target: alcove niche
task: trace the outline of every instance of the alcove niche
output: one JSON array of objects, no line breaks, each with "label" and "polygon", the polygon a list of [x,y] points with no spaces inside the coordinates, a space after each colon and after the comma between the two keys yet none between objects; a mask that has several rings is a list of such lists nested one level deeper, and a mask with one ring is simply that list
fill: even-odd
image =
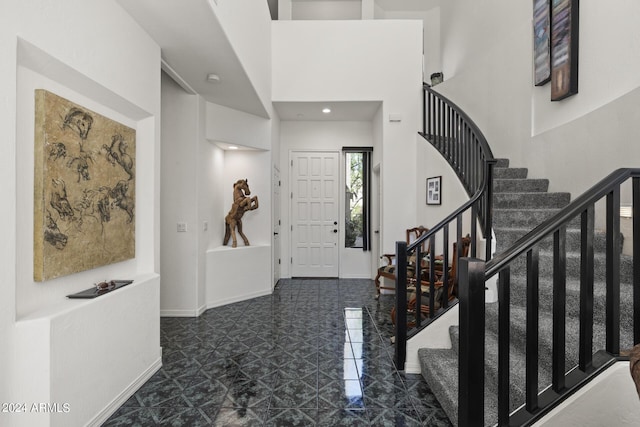
[{"label": "alcove niche", "polygon": [[[218,163],[211,166],[217,171],[215,188],[220,203],[214,204],[216,222],[206,254],[206,306],[210,308],[270,294],[273,288],[271,201],[272,187],[271,124],[269,119],[256,116],[207,102],[206,137],[221,153]],[[246,247],[241,237],[237,235],[237,247],[233,248],[230,240],[226,246],[222,246],[225,229],[224,219],[233,204],[233,184],[239,179],[247,179],[252,196],[257,195],[259,204],[258,210],[246,211],[242,219],[244,232],[251,243]]]},{"label": "alcove niche", "polygon": [[[27,41],[19,39],[17,52],[16,117],[16,157],[17,165],[16,236],[15,330],[14,351],[21,356],[15,360],[13,383],[16,401],[37,402],[65,402],[73,409],[67,413],[47,413],[28,419],[31,425],[99,425],[161,366],[161,350],[159,340],[159,275],[155,272],[154,225],[156,149],[155,116]],[[34,282],[34,89],[45,89],[97,113],[136,129],[136,143],[135,258],[109,265],[41,282]],[[67,295],[87,289],[97,282],[111,279],[133,279],[132,284],[94,299],[67,299]],[[155,96],[148,93],[150,105]]]}]

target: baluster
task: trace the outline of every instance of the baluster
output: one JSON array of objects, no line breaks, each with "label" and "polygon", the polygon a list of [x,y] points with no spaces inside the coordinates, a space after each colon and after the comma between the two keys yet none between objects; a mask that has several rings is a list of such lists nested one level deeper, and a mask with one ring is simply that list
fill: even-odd
[{"label": "baluster", "polygon": [[554,234],[553,267],[553,322],[552,367],[552,387],[555,392],[559,392],[565,388],[565,355],[566,327],[565,323],[566,315],[566,226],[561,226]]},{"label": "baluster", "polygon": [[487,168],[485,199],[485,205],[482,214],[484,216],[485,224],[486,253],[485,258],[488,262],[492,257],[492,216],[493,210],[492,206],[493,188],[493,174],[496,160],[487,161],[486,169]]},{"label": "baluster", "polygon": [[[441,307],[447,308],[449,304],[449,275],[448,271],[449,249],[449,224],[446,224],[443,229],[443,266],[442,264],[443,272],[442,280],[443,284],[443,292],[441,304]],[[434,279],[435,281],[435,274]]]},{"label": "baluster", "polygon": [[620,225],[620,190],[619,186],[606,195],[607,226],[606,243],[606,285],[607,289],[606,302],[606,350],[610,353],[615,355],[619,354],[620,330],[619,331],[620,317],[619,309],[620,305]]},{"label": "baluster", "polygon": [[435,250],[435,245],[436,241],[435,238],[435,234],[430,236],[430,244],[432,255],[430,257],[429,286],[429,317],[432,318],[435,316],[435,255],[433,255],[433,251]]},{"label": "baluster", "polygon": [[498,325],[498,425],[505,426],[509,425],[510,390],[509,386],[510,372],[509,353],[510,335],[510,267],[508,266],[499,272],[498,285],[498,300],[499,304]]},{"label": "baluster", "polygon": [[416,301],[415,320],[416,328],[420,328],[421,324],[421,309],[422,301],[421,282],[422,272],[421,263],[422,257],[421,246],[423,245],[419,245],[416,249],[415,256],[416,261],[415,265],[416,295],[415,294]]},{"label": "baluster", "polygon": [[477,257],[477,223],[476,219],[478,216],[478,203],[481,203],[482,197],[471,207],[471,220],[470,218],[471,226],[470,234],[471,240],[470,257],[475,258]]},{"label": "baluster", "polygon": [[442,150],[442,115],[443,103],[444,103],[440,98],[438,101],[438,111],[437,109],[438,119],[437,133],[438,135],[438,147],[441,152]]},{"label": "baluster", "polygon": [[536,246],[527,252],[527,266],[526,331],[526,410],[533,413],[538,407],[538,382],[539,374],[538,369],[539,331],[539,248]]},{"label": "baluster", "polygon": [[579,368],[584,372],[592,366],[593,353],[592,346],[593,342],[594,300],[594,221],[595,215],[594,206],[592,203],[581,215],[581,262],[580,285],[580,330],[579,353]]},{"label": "baluster", "polygon": [[422,119],[423,121],[422,131],[425,136],[427,135],[427,101],[428,93],[427,89],[423,87],[423,95],[422,99],[423,105],[423,115]]}]

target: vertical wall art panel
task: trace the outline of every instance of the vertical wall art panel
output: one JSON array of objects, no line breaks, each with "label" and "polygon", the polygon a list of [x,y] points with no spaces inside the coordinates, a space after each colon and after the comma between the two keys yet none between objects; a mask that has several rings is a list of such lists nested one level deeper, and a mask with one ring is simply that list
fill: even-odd
[{"label": "vertical wall art panel", "polygon": [[135,171],[136,135],[135,130],[80,106],[45,90],[35,90],[35,173],[34,196],[34,280],[43,281],[129,259],[135,257]]},{"label": "vertical wall art panel", "polygon": [[578,93],[578,42],[579,0],[552,0],[551,51],[551,101],[557,101]]},{"label": "vertical wall art panel", "polygon": [[533,0],[533,27],[534,49],[534,82],[535,86],[541,86],[549,82],[550,78],[550,14],[551,10],[550,5],[550,0]]}]

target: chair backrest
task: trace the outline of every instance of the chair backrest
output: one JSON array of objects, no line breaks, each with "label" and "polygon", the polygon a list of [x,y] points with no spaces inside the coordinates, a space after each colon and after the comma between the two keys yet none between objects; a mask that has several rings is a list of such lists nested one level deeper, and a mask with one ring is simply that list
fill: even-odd
[{"label": "chair backrest", "polygon": [[[423,226],[416,226],[418,227],[411,228],[406,230],[406,240],[407,246],[419,239],[423,235],[429,231],[429,229]],[[421,244],[421,251],[423,255],[429,253],[429,249],[428,242],[426,241]]]}]

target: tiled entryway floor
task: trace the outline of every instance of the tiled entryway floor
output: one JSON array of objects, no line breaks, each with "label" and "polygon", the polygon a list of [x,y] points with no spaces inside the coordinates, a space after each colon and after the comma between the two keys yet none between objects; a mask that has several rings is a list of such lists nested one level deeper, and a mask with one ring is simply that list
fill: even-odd
[{"label": "tiled entryway floor", "polygon": [[393,366],[392,326],[388,316],[394,297],[383,295],[377,302],[374,298],[375,288],[372,280],[290,279],[280,281],[273,294],[208,310],[197,318],[161,318],[162,368],[129,399],[104,425],[109,426],[376,426],[449,426],[450,422],[420,375],[404,375]]}]

